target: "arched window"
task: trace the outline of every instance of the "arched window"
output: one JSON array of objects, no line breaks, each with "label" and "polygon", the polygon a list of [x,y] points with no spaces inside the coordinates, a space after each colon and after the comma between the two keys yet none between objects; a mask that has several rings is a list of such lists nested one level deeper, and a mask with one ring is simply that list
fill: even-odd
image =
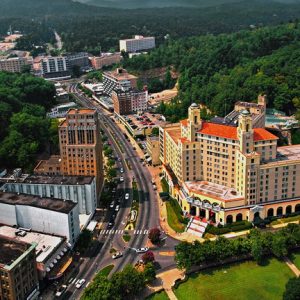
[{"label": "arched window", "polygon": [[283,210],[282,207],[278,207],[277,210],[277,216],[281,216],[283,214]]},{"label": "arched window", "polygon": [[236,215],[236,222],[244,220],[243,219],[243,215],[240,213]]},{"label": "arched window", "polygon": [[292,206],[290,205],[286,207],[286,214],[291,214],[292,212]]},{"label": "arched window", "polygon": [[233,218],[232,215],[228,215],[226,218],[226,222],[227,224],[231,224],[233,222]]},{"label": "arched window", "polygon": [[270,217],[274,216],[274,210],[275,209],[272,208],[268,209],[267,214],[268,217]]},{"label": "arched window", "polygon": [[300,204],[297,204],[295,207],[295,212],[299,212],[300,210]]}]

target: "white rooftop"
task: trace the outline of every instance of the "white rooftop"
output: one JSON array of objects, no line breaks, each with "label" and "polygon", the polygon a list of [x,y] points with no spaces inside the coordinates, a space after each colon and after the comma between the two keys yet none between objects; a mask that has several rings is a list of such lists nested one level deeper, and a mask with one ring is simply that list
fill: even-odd
[{"label": "white rooftop", "polygon": [[53,236],[35,232],[26,232],[26,235],[24,237],[18,236],[15,234],[18,229],[12,227],[6,226],[0,226],[0,235],[1,235],[15,239],[19,241],[25,242],[30,244],[34,242],[38,244],[36,248],[36,261],[41,263],[45,263],[47,259],[51,256],[64,241],[62,237]]}]

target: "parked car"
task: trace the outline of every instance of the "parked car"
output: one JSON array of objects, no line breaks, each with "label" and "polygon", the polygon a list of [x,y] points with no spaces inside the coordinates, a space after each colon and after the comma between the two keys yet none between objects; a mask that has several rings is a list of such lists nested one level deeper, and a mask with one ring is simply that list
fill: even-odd
[{"label": "parked car", "polygon": [[110,205],[110,208],[113,208],[115,205],[115,201],[112,201]]},{"label": "parked car", "polygon": [[120,208],[120,206],[118,204],[115,208],[115,211],[118,212]]},{"label": "parked car", "polygon": [[150,249],[147,247],[142,247],[144,248],[135,249],[136,253],[144,253],[148,251]]},{"label": "parked car", "polygon": [[77,289],[80,289],[85,282],[87,280],[83,279],[81,279],[77,281],[76,286]]},{"label": "parked car", "polygon": [[126,193],[125,196],[125,200],[128,200],[129,198],[129,193]]},{"label": "parked car", "polygon": [[61,297],[66,290],[67,289],[67,285],[63,285],[61,286],[60,286],[58,290],[56,292],[55,297]]},{"label": "parked car", "polygon": [[120,178],[120,182],[124,182],[124,177],[121,176]]},{"label": "parked car", "polygon": [[120,171],[120,173],[124,173],[124,170],[121,166]]},{"label": "parked car", "polygon": [[119,258],[123,256],[122,252],[116,252],[116,253],[112,255],[112,259],[116,259]]}]

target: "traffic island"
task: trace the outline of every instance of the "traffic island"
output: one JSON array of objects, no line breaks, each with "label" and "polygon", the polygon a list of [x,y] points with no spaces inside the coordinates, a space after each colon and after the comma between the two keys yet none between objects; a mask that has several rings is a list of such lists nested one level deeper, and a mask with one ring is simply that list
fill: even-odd
[{"label": "traffic island", "polygon": [[139,194],[137,184],[134,180],[132,183],[133,200],[132,201],[131,208],[125,230],[134,230],[135,228],[136,223],[138,215],[139,209]]}]

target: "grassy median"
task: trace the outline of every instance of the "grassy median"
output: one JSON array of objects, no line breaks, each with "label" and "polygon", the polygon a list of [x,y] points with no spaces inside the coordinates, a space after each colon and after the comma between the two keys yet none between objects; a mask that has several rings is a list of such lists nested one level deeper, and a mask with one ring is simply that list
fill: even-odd
[{"label": "grassy median", "polygon": [[167,202],[166,200],[167,215],[167,219],[169,226],[175,231],[180,233],[185,231],[184,217],[182,216],[182,212],[181,208],[176,200],[172,198],[170,198]]}]

